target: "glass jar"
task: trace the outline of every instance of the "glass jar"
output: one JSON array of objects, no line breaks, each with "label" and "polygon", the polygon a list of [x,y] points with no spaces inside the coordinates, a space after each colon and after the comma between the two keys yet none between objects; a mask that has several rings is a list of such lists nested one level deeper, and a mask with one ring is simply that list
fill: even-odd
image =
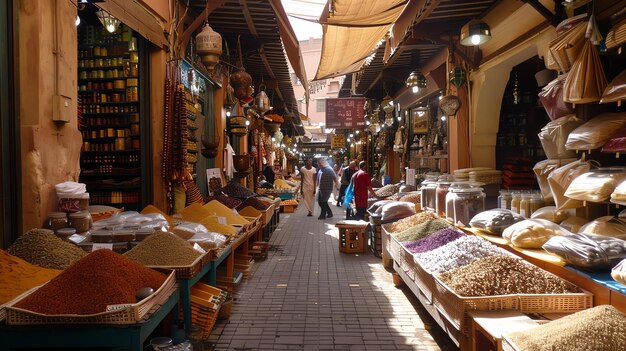
[{"label": "glass jar", "polygon": [[462,181],[460,182],[452,182],[449,187],[445,199],[446,206],[446,210],[445,217],[450,220],[454,221],[454,200],[456,197],[456,192],[460,189],[465,189],[473,187],[469,182]]},{"label": "glass jar", "polygon": [[532,195],[528,193],[522,193],[521,196],[519,210],[519,214],[525,218],[529,218],[530,216],[530,203]]},{"label": "glass jar", "polygon": [[449,190],[451,183],[452,185],[453,176],[447,175],[441,175],[437,183],[435,201],[435,206],[436,212],[439,216],[444,217],[446,216],[446,196]]},{"label": "glass jar", "polygon": [[84,232],[88,231],[91,227],[92,221],[91,214],[86,211],[82,211],[78,212],[72,213],[69,216],[69,226],[73,228],[78,232]]},{"label": "glass jar", "polygon": [[56,231],[60,229],[66,228],[68,227],[68,223],[67,214],[64,212],[51,212],[48,216],[48,220],[46,223],[46,228]]},{"label": "glass jar", "polygon": [[511,194],[509,190],[504,190],[504,189],[499,191],[498,202],[498,208],[510,210],[511,206],[512,195]]},{"label": "glass jar", "polygon": [[62,239],[67,241],[69,237],[77,233],[76,229],[72,228],[62,228],[60,229],[55,231],[56,236]]},{"label": "glass jar", "polygon": [[426,210],[428,207],[428,186],[432,184],[435,184],[435,186],[434,190],[436,191],[436,182],[437,178],[435,176],[431,175],[427,175],[425,180],[421,183],[421,187],[420,190],[421,196],[420,203],[422,210]]},{"label": "glass jar", "polygon": [[512,195],[511,202],[511,208],[510,208],[512,212],[517,213],[519,214],[520,212],[521,192],[517,191],[513,191],[511,197]]},{"label": "glass jar", "polygon": [[485,207],[485,202],[486,196],[482,188],[478,187],[473,188],[456,190],[456,196],[454,200],[454,224],[461,224],[468,227],[470,220],[477,214],[484,211]]},{"label": "glass jar", "polygon": [[536,193],[534,194],[533,194],[530,200],[530,211],[529,216],[539,209],[545,206],[545,202],[541,193]]}]

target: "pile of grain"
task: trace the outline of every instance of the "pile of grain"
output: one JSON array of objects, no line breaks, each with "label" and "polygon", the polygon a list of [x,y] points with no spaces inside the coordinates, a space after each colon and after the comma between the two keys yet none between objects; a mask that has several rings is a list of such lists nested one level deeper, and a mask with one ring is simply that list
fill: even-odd
[{"label": "pile of grain", "polygon": [[407,202],[411,202],[417,204],[419,204],[421,201],[421,194],[418,192],[412,192],[402,196],[399,200],[400,201]]},{"label": "pile of grain", "polygon": [[241,200],[240,200],[236,198],[225,195],[221,195],[211,196],[206,199],[207,203],[208,202],[215,200],[232,209],[237,207],[241,204]]},{"label": "pile of grain", "polygon": [[439,219],[435,219],[428,221],[424,222],[406,230],[398,233],[393,233],[394,237],[400,242],[409,242],[421,239],[439,230],[452,227],[449,223],[443,220]]},{"label": "pile of grain", "polygon": [[419,260],[422,266],[428,271],[435,273],[445,272],[460,267],[464,266],[485,257],[503,253],[500,249],[480,237],[466,235],[436,249],[416,256]]},{"label": "pile of grain", "polygon": [[391,224],[388,224],[386,227],[389,232],[394,233],[401,232],[408,229],[420,224],[437,218],[436,213],[424,211],[403,219]]},{"label": "pile of grain", "polygon": [[240,225],[244,225],[248,223],[248,221],[234,210],[219,202],[220,201],[213,200],[203,206],[211,215],[215,215],[219,217],[224,217],[227,223],[232,225],[235,224]]},{"label": "pile of grain", "polygon": [[265,202],[253,197],[247,199],[239,206],[242,208],[250,206],[260,211],[264,211],[270,207],[270,205]]},{"label": "pile of grain", "polygon": [[559,350],[576,351],[611,351],[626,350],[626,315],[609,305],[602,305],[593,308],[581,311],[534,328],[509,334],[508,336],[520,350],[547,351]]},{"label": "pile of grain", "polygon": [[235,198],[244,199],[258,195],[250,190],[244,187],[236,181],[230,181],[228,185],[219,190],[222,192],[222,193]]},{"label": "pile of grain", "polygon": [[4,304],[30,289],[43,284],[47,282],[59,274],[62,271],[43,268],[31,264],[0,249],[0,304]]},{"label": "pile of grain", "polygon": [[86,255],[82,249],[55,236],[53,231],[45,229],[31,229],[19,238],[6,250],[11,254],[38,266],[51,269],[65,269]]},{"label": "pile of grain", "polygon": [[375,191],[376,195],[380,198],[383,198],[391,196],[398,192],[398,187],[392,184],[388,184],[379,189]]},{"label": "pile of grain", "polygon": [[461,232],[453,228],[445,228],[434,233],[430,235],[425,238],[415,241],[404,244],[409,252],[414,253],[422,253],[430,251],[440,247],[453,241],[465,235]]},{"label": "pile of grain", "polygon": [[580,293],[580,289],[574,285],[533,265],[525,263],[521,259],[509,256],[489,256],[467,265],[441,274],[439,278],[460,296],[483,296],[517,294],[549,294]]},{"label": "pile of grain", "polygon": [[16,304],[16,307],[44,314],[78,314],[83,315],[104,312],[108,305],[123,304],[132,304],[137,302],[135,296],[138,290],[145,287],[149,287],[156,290],[162,285],[166,278],[164,274],[152,270],[109,250],[96,250],[76,263],[30,295]]},{"label": "pile of grain", "polygon": [[209,231],[214,232],[228,236],[234,236],[238,234],[238,230],[234,227],[230,225],[226,224],[221,224],[218,217],[214,215],[211,215],[200,221],[200,224],[204,225]]},{"label": "pile of grain", "polygon": [[124,255],[144,265],[157,266],[166,266],[170,267],[179,266],[187,266],[192,264],[201,254],[199,251],[195,250],[191,244],[185,240],[173,234],[159,231],[145,239]]}]

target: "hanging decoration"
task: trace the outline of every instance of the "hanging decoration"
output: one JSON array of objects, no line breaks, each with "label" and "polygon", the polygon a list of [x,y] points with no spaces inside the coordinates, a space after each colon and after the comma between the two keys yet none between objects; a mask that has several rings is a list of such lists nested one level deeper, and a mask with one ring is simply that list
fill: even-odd
[{"label": "hanging decoration", "polygon": [[230,84],[234,90],[234,96],[239,99],[242,104],[247,104],[254,100],[251,96],[253,93],[252,82],[252,78],[250,74],[246,72],[245,68],[243,66],[243,59],[241,45],[240,41],[240,37],[238,37],[238,44],[239,58],[240,62],[239,69],[232,74],[230,78]]},{"label": "hanging decoration", "polygon": [[425,76],[418,70],[411,72],[405,83],[408,88],[411,88],[412,93],[417,93],[419,90],[427,87],[427,81]]},{"label": "hanging decoration", "polygon": [[466,74],[465,70],[461,67],[457,65],[449,72],[449,83],[453,84],[456,88],[460,88],[462,86],[466,83]]},{"label": "hanging decoration", "polygon": [[265,91],[266,87],[264,83],[259,84],[259,91],[256,95],[254,99],[254,103],[253,108],[254,108],[262,114],[270,110],[270,100],[268,96]]},{"label": "hanging decoration", "polygon": [[283,134],[280,130],[277,130],[273,135],[274,140],[275,138],[275,143],[276,145],[280,145],[283,140],[284,135]]},{"label": "hanging decoration", "polygon": [[195,38],[197,54],[200,56],[201,61],[209,71],[213,71],[216,65],[219,61],[220,56],[222,53],[222,39],[221,35],[212,29],[207,22],[202,31]]},{"label": "hanging decoration", "polygon": [[116,32],[120,24],[120,20],[115,17],[109,13],[103,10],[100,10],[96,12],[96,16],[97,16],[101,23],[109,33],[113,33]]},{"label": "hanging decoration", "polygon": [[446,82],[446,95],[442,97],[439,103],[439,108],[444,112],[446,116],[450,117],[456,115],[461,106],[461,101],[458,96],[451,94],[450,86],[452,78],[450,74],[452,72],[449,68],[450,64],[450,49],[448,49],[448,57],[446,61],[446,65],[447,67],[446,71],[448,76]]}]

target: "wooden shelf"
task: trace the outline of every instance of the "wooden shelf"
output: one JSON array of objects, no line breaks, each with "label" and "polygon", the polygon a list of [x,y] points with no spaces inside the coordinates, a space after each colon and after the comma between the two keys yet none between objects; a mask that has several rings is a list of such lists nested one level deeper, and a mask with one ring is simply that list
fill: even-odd
[{"label": "wooden shelf", "polygon": [[99,178],[105,178],[126,177],[136,177],[141,175],[139,171],[135,173],[97,173],[89,174],[81,173],[80,175],[81,179],[82,177]]},{"label": "wooden shelf", "polygon": [[85,71],[102,70],[115,69],[122,68],[123,70],[124,66],[125,65],[114,65],[116,66],[111,66],[93,67],[78,67],[78,71]]},{"label": "wooden shelf", "polygon": [[140,77],[136,76],[122,76],[124,77],[106,78],[79,78],[78,80],[79,82],[96,81],[96,82],[103,81],[109,81],[125,79],[137,79]]},{"label": "wooden shelf", "polygon": [[102,112],[98,113],[94,113],[88,112],[90,113],[85,112],[81,112],[81,115],[85,116],[86,115],[102,116],[107,115],[121,115],[138,114],[139,112],[137,111],[135,112],[108,112],[104,113]]},{"label": "wooden shelf", "polygon": [[128,128],[134,124],[139,124],[139,122],[136,122],[132,123],[113,124],[99,125],[85,125],[81,126],[81,128],[88,129],[100,129],[115,128],[113,129]]},{"label": "wooden shelf", "polygon": [[123,102],[106,102],[86,103],[82,103],[78,106],[87,106],[106,105],[122,105],[137,104],[140,102],[138,101],[125,101]]},{"label": "wooden shelf", "polygon": [[[116,58],[120,57],[125,58],[130,58],[130,53],[126,53],[124,54],[120,54],[101,56],[90,56],[78,57],[78,60],[90,60],[99,59]],[[97,46],[98,45],[94,45],[90,47]]]},{"label": "wooden shelf", "polygon": [[137,153],[141,151],[141,149],[132,149],[130,150],[120,150],[100,151],[82,151],[83,154],[120,154]]}]

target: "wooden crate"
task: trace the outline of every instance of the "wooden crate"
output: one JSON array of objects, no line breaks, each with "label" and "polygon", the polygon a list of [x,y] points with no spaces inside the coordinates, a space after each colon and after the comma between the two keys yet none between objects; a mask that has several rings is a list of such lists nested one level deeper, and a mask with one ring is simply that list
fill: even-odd
[{"label": "wooden crate", "polygon": [[281,212],[286,213],[291,213],[295,212],[297,205],[282,205],[280,206]]},{"label": "wooden crate", "polygon": [[[344,224],[348,221],[341,221],[335,225],[339,231],[338,239],[339,245],[339,251],[345,253],[363,253],[367,252],[368,247],[366,235],[366,231],[369,223],[362,221],[352,221],[356,224]],[[362,222],[357,225],[356,222]]]}]

